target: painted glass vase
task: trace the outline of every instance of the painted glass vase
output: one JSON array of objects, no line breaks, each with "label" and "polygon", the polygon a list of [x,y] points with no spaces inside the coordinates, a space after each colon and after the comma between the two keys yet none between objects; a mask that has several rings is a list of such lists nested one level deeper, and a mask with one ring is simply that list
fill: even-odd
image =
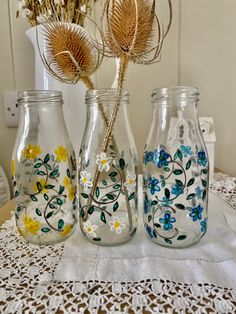
[{"label": "painted glass vase", "polygon": [[[127,106],[129,99],[129,94],[124,90],[121,95],[117,96],[118,91],[114,89],[109,90],[100,90],[88,91],[86,96],[87,110],[87,122],[80,153],[79,185],[80,213],[80,224],[82,232],[88,240],[99,245],[109,246],[113,246],[121,244],[131,239],[137,228],[137,221],[138,217],[137,206],[137,190],[138,186],[137,182],[138,178],[137,173],[137,155],[135,143],[129,121],[127,110]],[[119,109],[109,144],[106,150],[102,151],[103,145],[108,123],[111,117],[112,111],[116,102],[119,102]]]},{"label": "painted glass vase", "polygon": [[16,204],[15,214],[17,227],[19,232],[27,241],[37,244],[50,244],[62,241],[72,234],[74,226],[77,220],[76,213],[76,168],[75,157],[66,128],[62,111],[62,99],[61,92],[51,91],[25,91],[19,93],[18,104],[20,108],[20,121],[16,140],[13,152],[13,156],[11,165],[14,193]]},{"label": "painted glass vase", "polygon": [[164,246],[179,248],[192,245],[200,240],[206,232],[207,228],[208,180],[209,168],[208,158],[205,146],[198,122],[197,115],[197,106],[199,94],[197,89],[192,87],[180,87],[161,88],[154,91],[152,97],[154,105],[154,111],[153,120],[147,143],[144,153],[143,175],[144,209],[144,223],[145,229],[149,237],[155,242]]}]

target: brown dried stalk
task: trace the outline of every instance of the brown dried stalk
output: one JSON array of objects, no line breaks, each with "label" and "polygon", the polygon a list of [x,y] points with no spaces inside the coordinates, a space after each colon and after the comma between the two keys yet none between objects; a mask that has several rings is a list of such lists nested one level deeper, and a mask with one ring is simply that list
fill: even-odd
[{"label": "brown dried stalk", "polygon": [[[172,5],[171,0],[168,0],[170,15],[169,22],[166,31],[161,31],[160,23],[158,18],[155,13],[155,0],[151,2],[147,0],[106,0],[105,3],[102,19],[102,30],[104,41],[106,44],[106,56],[115,57],[120,59],[120,65],[118,83],[118,96],[106,132],[101,151],[106,153],[113,130],[119,109],[121,92],[125,79],[125,75],[130,61],[142,64],[150,64],[156,62],[160,55],[164,39],[169,31],[172,20]],[[90,205],[99,179],[99,171],[97,166],[93,183],[93,186],[88,204]],[[130,229],[132,229],[132,219],[130,211],[128,209],[129,223]],[[157,35],[157,41],[155,41],[155,32]]]}]

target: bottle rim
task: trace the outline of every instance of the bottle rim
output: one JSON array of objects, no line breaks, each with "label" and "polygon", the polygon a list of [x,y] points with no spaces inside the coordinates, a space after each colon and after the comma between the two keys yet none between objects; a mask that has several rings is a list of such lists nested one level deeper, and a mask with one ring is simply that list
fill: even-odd
[{"label": "bottle rim", "polygon": [[62,93],[61,91],[47,90],[26,90],[22,91],[19,91],[18,94],[17,104],[20,105],[47,105],[52,105],[50,104],[57,105],[62,105],[63,103]]},{"label": "bottle rim", "polygon": [[99,89],[89,90],[86,92],[85,101],[86,105],[89,105],[95,103],[100,103],[100,102],[104,104],[113,103],[117,101],[124,103],[128,103],[129,101],[129,92],[125,89],[120,89],[122,90],[116,89],[111,88],[109,89]]},{"label": "bottle rim", "polygon": [[171,100],[182,101],[199,101],[199,95],[200,95],[199,91],[197,87],[187,86],[171,86],[169,87],[157,88],[153,90],[151,97],[152,97],[152,101],[155,102],[164,100],[168,100],[173,101]]}]

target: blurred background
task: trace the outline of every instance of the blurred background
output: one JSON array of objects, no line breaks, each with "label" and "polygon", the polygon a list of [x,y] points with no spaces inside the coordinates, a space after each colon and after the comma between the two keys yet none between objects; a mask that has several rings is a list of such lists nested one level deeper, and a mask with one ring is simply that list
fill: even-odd
[{"label": "blurred background", "polygon": [[[236,103],[235,99],[236,81],[236,37],[235,33],[236,25],[236,0],[173,0],[174,14],[172,27],[163,47],[161,62],[151,66],[130,65],[126,86],[130,93],[130,100],[129,111],[131,123],[135,137],[141,165],[143,150],[152,119],[152,107],[150,99],[151,92],[154,88],[175,85],[190,85],[198,87],[201,94],[199,108],[199,116],[210,116],[214,118],[217,139],[216,146],[215,166],[230,175],[236,176]],[[26,20],[16,19],[17,1],[9,0],[1,0],[0,9],[0,144],[0,163],[10,179],[10,163],[12,150],[15,139],[17,128],[8,128],[5,123],[3,103],[3,92],[11,90],[34,89],[34,49],[25,35],[25,31],[30,27]],[[97,87],[110,87],[114,79],[115,67],[111,61],[105,61],[96,77]],[[167,0],[159,0],[157,6],[163,21],[167,20]],[[102,0],[95,7],[93,12],[97,21],[99,21]],[[81,117],[76,117],[77,124]]]}]

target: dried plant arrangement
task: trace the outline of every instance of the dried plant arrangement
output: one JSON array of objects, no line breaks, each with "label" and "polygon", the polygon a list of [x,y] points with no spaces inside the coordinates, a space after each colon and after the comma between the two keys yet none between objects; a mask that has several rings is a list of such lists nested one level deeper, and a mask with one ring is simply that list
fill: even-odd
[{"label": "dried plant arrangement", "polygon": [[[119,100],[124,83],[128,65],[131,61],[138,64],[152,64],[159,61],[160,56],[164,40],[170,29],[172,21],[172,4],[171,0],[167,0],[169,9],[169,21],[166,28],[162,27],[155,10],[156,1],[142,0],[106,0],[104,6],[102,18],[102,33],[105,44],[105,54],[107,57],[118,58],[120,61],[119,73],[117,83],[118,92],[117,93],[117,101],[113,109],[101,150],[102,153],[106,153],[108,148],[119,109]],[[90,196],[88,203],[88,208],[93,198],[100,175],[99,169],[97,167]]]},{"label": "dried plant arrangement", "polygon": [[74,23],[83,26],[85,16],[91,12],[91,7],[92,3],[98,0],[18,0],[18,6],[17,17],[26,18],[32,26],[34,26],[42,23],[42,21],[59,21],[63,22]]}]

